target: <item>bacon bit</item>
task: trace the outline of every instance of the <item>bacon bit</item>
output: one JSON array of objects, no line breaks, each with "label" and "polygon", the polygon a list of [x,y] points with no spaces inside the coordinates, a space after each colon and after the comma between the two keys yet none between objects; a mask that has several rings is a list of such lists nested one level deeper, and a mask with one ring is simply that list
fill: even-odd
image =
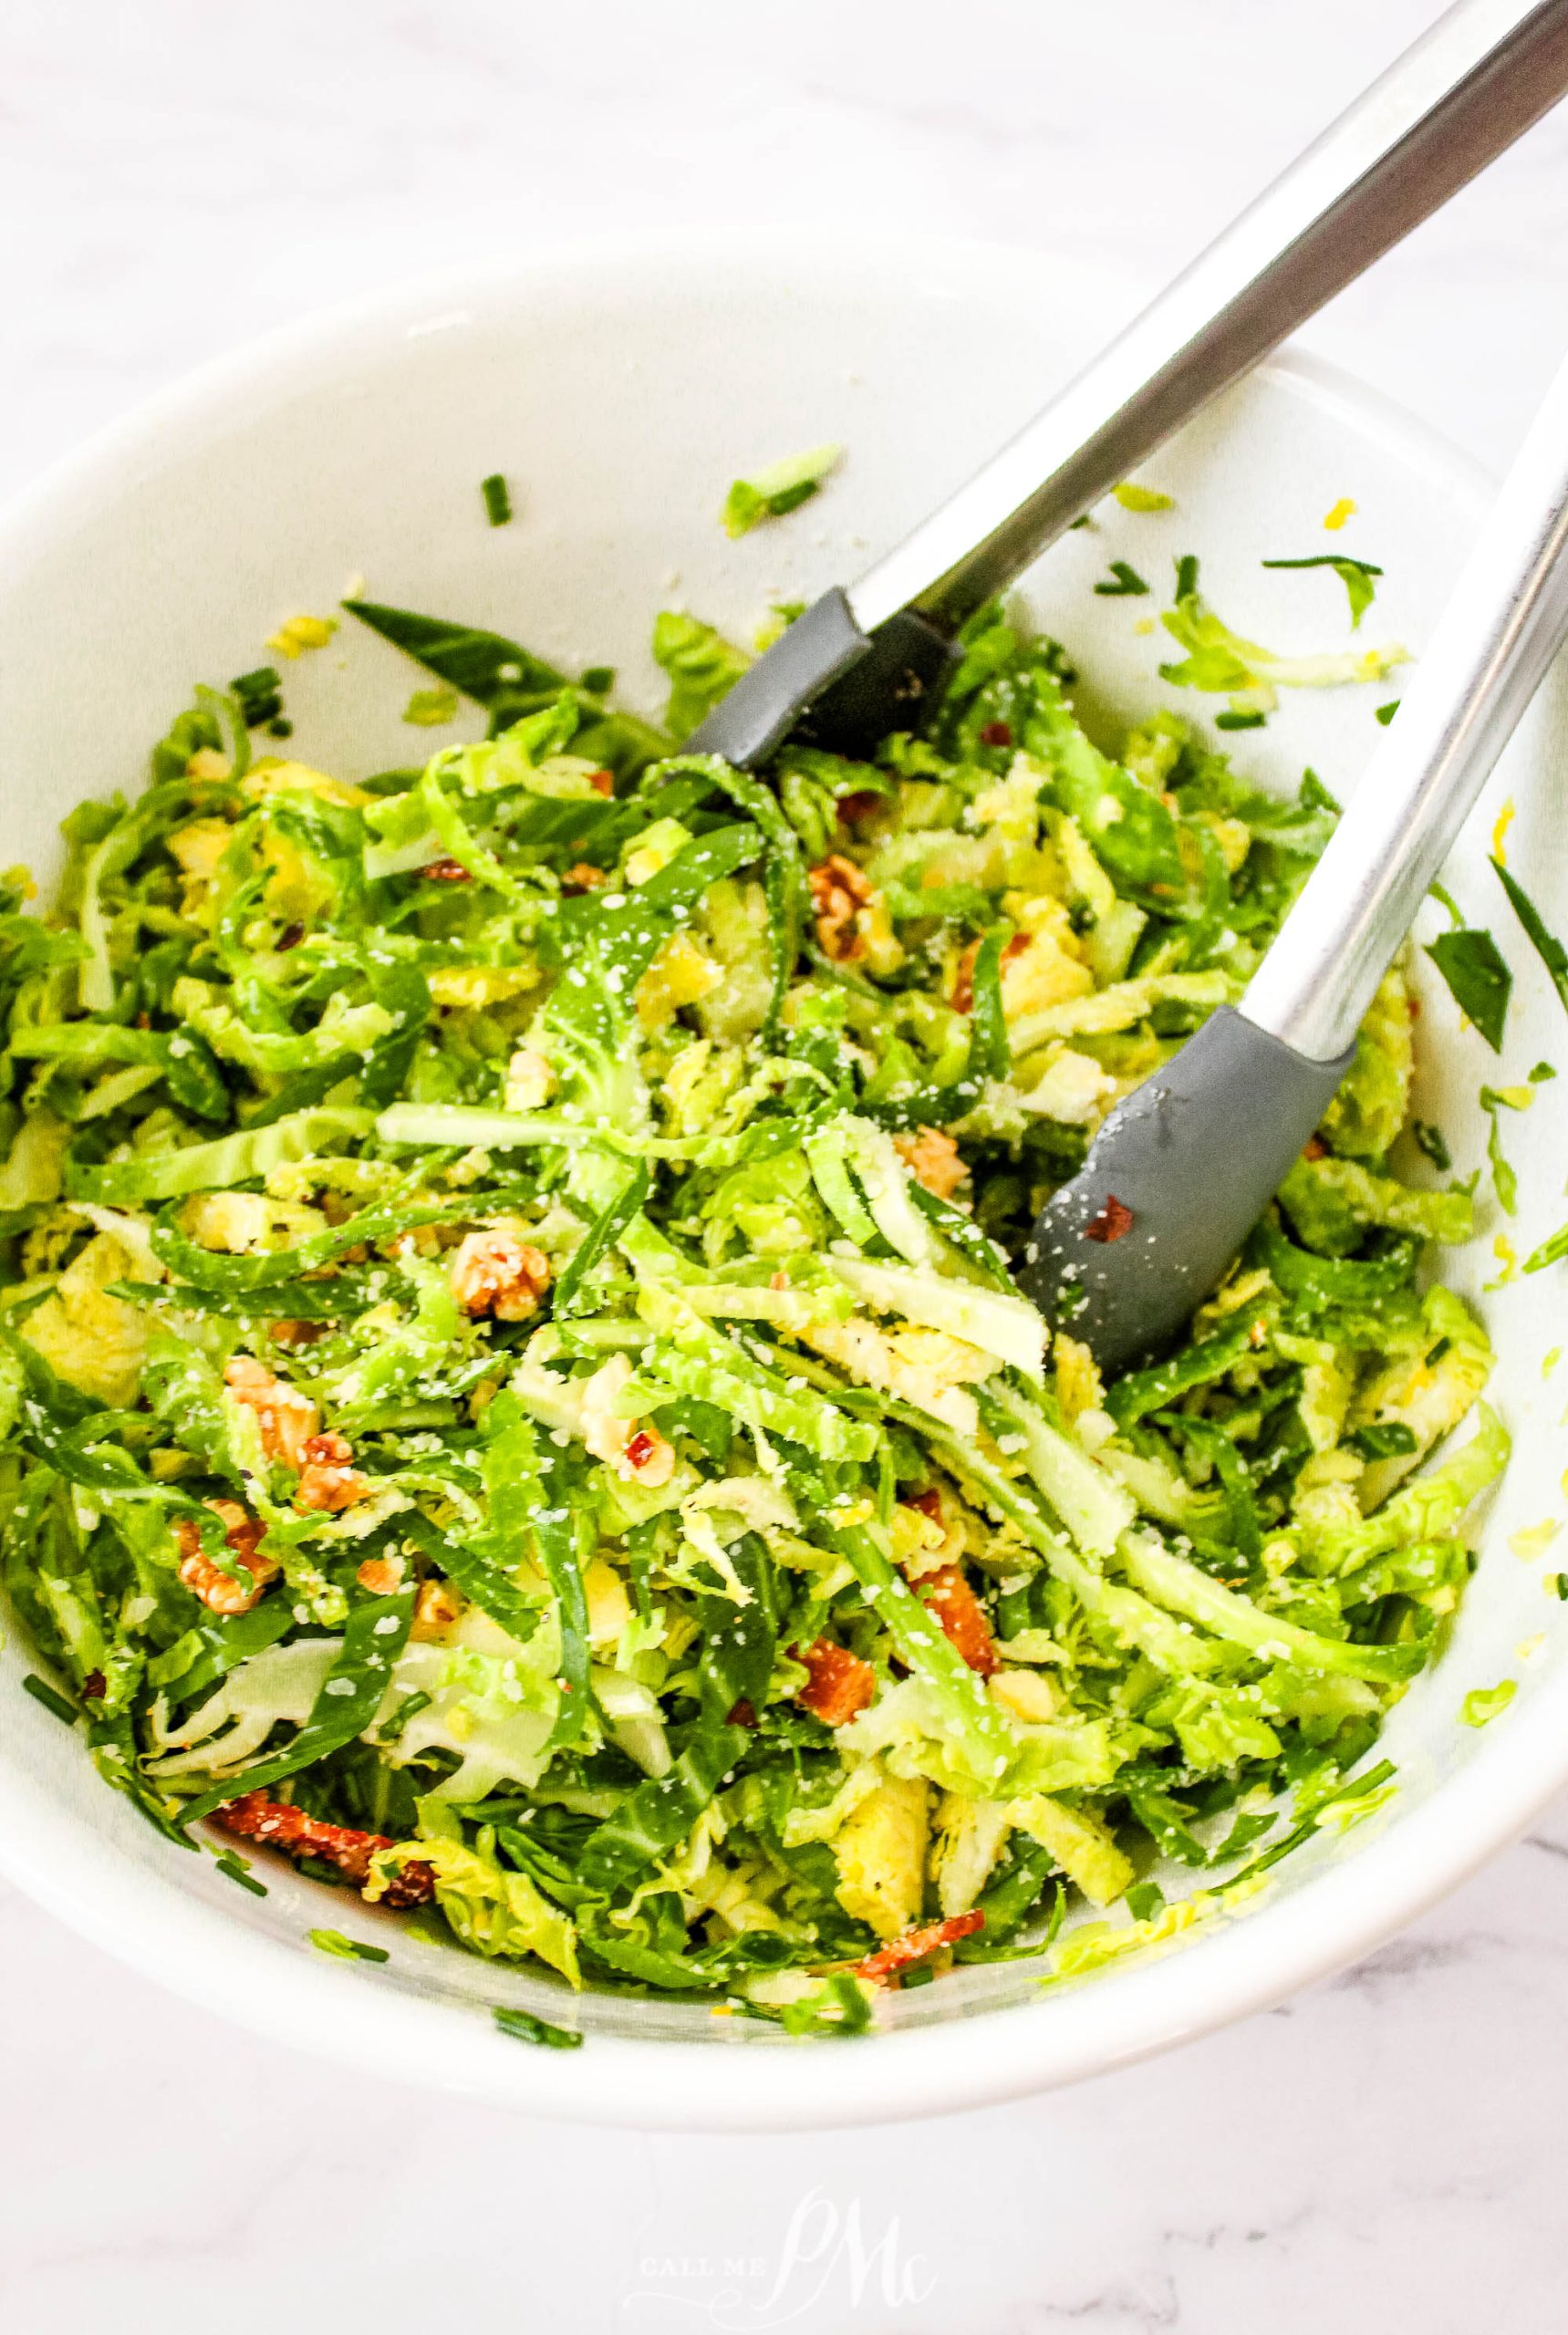
[{"label": "bacon bit", "polygon": [[234,1355],[224,1370],[225,1385],[236,1401],[254,1410],[260,1422],[262,1448],[265,1456],[296,1471],[305,1464],[306,1446],[320,1428],[319,1409],[295,1388],[279,1379],[250,1355]]},{"label": "bacon bit", "polygon": [[789,1274],[781,1269],[774,1271],[769,1277],[768,1287],[772,1292],[788,1292],[793,1286]]},{"label": "bacon bit", "polygon": [[918,1510],[932,1521],[940,1524],[942,1520],[940,1492],[933,1487],[919,1492],[904,1495],[899,1504]]},{"label": "bacon bit", "polygon": [[1135,1220],[1134,1212],[1113,1195],[1108,1195],[1100,1211],[1084,1229],[1083,1237],[1101,1244],[1109,1244],[1120,1240],[1130,1230]]},{"label": "bacon bit", "polygon": [[465,883],[472,880],[471,872],[461,862],[450,856],[443,856],[422,867],[418,872],[426,880],[443,883]]},{"label": "bacon bit", "polygon": [[244,1569],[239,1577],[224,1572],[202,1549],[200,1529],[192,1518],[180,1517],[174,1530],[182,1554],[177,1577],[213,1612],[228,1619],[251,1612],[279,1569],[275,1561],[257,1552],[265,1527],[235,1501],[216,1499],[206,1503],[224,1527],[224,1541]]},{"label": "bacon bit", "polygon": [[615,780],[613,772],[604,767],[588,773],[588,782],[597,794],[604,797],[613,796]]},{"label": "bacon bit", "polygon": [[816,936],[825,954],[835,962],[851,961],[864,953],[865,943],[859,929],[859,912],[875,899],[875,889],[862,869],[842,855],[833,854],[809,873],[809,882],[816,914]]},{"label": "bacon bit", "polygon": [[989,1676],[1001,1666],[989,1623],[983,1608],[959,1565],[950,1563],[921,1576],[913,1584],[917,1593],[931,1611],[944,1633],[969,1666],[981,1676]]},{"label": "bacon bit", "polygon": [[871,1983],[884,1984],[945,1947],[982,1929],[985,1923],[984,1912],[977,1909],[929,1925],[914,1926],[852,1966],[852,1974]]},{"label": "bacon bit", "polygon": [[1308,1140],[1303,1147],[1303,1156],[1306,1160],[1313,1161],[1324,1157],[1327,1151],[1327,1146],[1320,1136],[1314,1133]]},{"label": "bacon bit", "polygon": [[892,1142],[920,1186],[937,1197],[947,1200],[969,1179],[971,1172],[952,1137],[940,1129],[923,1126],[916,1132],[895,1135]]},{"label": "bacon bit", "polygon": [[983,725],[978,733],[979,742],[988,747],[1010,747],[1013,742],[1013,732],[1011,724],[1006,721],[997,720]]},{"label": "bacon bit", "polygon": [[504,1322],[518,1322],[534,1314],[552,1278],[550,1263],[543,1252],[504,1230],[493,1228],[466,1235],[453,1253],[450,1275],[453,1294],[465,1312],[474,1318],[488,1313]]},{"label": "bacon bit", "polygon": [[876,1676],[871,1666],[843,1646],[820,1635],[809,1646],[791,1648],[792,1656],[805,1666],[810,1674],[808,1682],[799,1692],[798,1700],[826,1725],[834,1728],[850,1722],[875,1698]]},{"label": "bacon bit", "polygon": [[274,1343],[287,1349],[310,1346],[326,1334],[327,1326],[326,1323],[313,1320],[282,1319],[270,1324],[270,1334]]},{"label": "bacon bit", "polygon": [[329,1431],[313,1436],[305,1446],[305,1462],[295,1498],[297,1508],[328,1513],[339,1512],[369,1495],[373,1488],[369,1479],[353,1468],[353,1448],[340,1433]]},{"label": "bacon bit", "polygon": [[107,1680],[103,1672],[95,1668],[88,1674],[83,1683],[83,1693],[85,1697],[90,1700],[100,1700],[107,1692]]},{"label": "bacon bit", "polygon": [[973,971],[981,943],[973,941],[967,946],[959,958],[954,972],[953,984],[949,1001],[955,1012],[969,1013],[973,1008]]},{"label": "bacon bit", "polygon": [[847,794],[837,800],[835,807],[838,824],[851,825],[874,815],[882,806],[883,797],[876,790],[858,790]]},{"label": "bacon bit", "polygon": [[[214,1811],[213,1821],[230,1832],[277,1849],[295,1858],[310,1857],[330,1864],[346,1879],[362,1888],[369,1877],[371,1859],[378,1852],[399,1845],[390,1837],[327,1823],[292,1805],[269,1800],[264,1792],[255,1790]],[[392,1877],[380,1894],[380,1901],[391,1906],[405,1907],[430,1901],[434,1895],[434,1875],[429,1864],[412,1863]]]},{"label": "bacon bit", "polygon": [[756,1711],[749,1699],[742,1697],[738,1699],[727,1715],[726,1724],[754,1729],[758,1723]]},{"label": "bacon bit", "polygon": [[401,1584],[404,1570],[401,1558],[379,1557],[366,1560],[357,1570],[356,1580],[371,1595],[381,1596],[394,1593]]},{"label": "bacon bit", "polygon": [[302,922],[295,921],[286,926],[275,945],[278,953],[287,952],[298,946],[305,937],[305,927]]},{"label": "bacon bit", "polygon": [[587,862],[575,864],[562,877],[563,889],[581,892],[598,888],[609,881],[608,872]]},{"label": "bacon bit", "polygon": [[138,1012],[135,1027],[144,1031],[151,1028],[151,1015],[145,1012]]}]

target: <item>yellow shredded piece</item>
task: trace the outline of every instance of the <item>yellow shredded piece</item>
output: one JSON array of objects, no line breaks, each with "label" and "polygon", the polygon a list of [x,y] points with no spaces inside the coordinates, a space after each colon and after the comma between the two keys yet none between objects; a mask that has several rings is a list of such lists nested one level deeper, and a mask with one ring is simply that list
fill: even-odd
[{"label": "yellow shredded piece", "polygon": [[1548,1518],[1534,1525],[1520,1529],[1510,1536],[1509,1546],[1515,1555],[1525,1561],[1532,1561],[1542,1554],[1561,1530],[1561,1520],[1555,1518]]},{"label": "yellow shredded piece", "polygon": [[1357,505],[1354,498],[1344,496],[1334,503],[1324,518],[1323,524],[1326,531],[1336,532],[1343,528],[1346,523],[1356,513]]},{"label": "yellow shredded piece", "polygon": [[1543,1380],[1550,1377],[1562,1357],[1563,1348],[1559,1345],[1549,1350],[1543,1357],[1541,1367],[1541,1374]]},{"label": "yellow shredded piece", "polygon": [[1123,482],[1115,486],[1113,493],[1115,499],[1122,508],[1133,513],[1154,513],[1175,508],[1174,498],[1165,493],[1128,482]]},{"label": "yellow shredded piece", "polygon": [[1511,795],[1501,806],[1493,826],[1491,839],[1492,856],[1501,864],[1507,865],[1506,838],[1516,814],[1516,804]]},{"label": "yellow shredded piece", "polygon": [[266,646],[290,660],[295,659],[306,651],[321,649],[330,641],[338,628],[337,619],[301,614],[287,618],[267,640]]}]

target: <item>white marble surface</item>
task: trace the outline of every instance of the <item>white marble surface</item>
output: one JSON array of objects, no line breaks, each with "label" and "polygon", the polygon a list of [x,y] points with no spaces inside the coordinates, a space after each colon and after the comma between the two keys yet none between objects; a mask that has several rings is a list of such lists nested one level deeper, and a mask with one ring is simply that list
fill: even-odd
[{"label": "white marble surface", "polygon": [[[0,2325],[11,2335],[174,2326],[613,2330],[797,2327],[815,2334],[1023,2335],[1074,2325],[1215,2335],[1376,2326],[1382,2335],[1467,2335],[1486,2317],[1520,2330],[1558,2326],[1568,2248],[1561,2202],[1568,2046],[1568,1802],[1537,1833],[1360,1969],[1227,2035],[1064,2097],[937,2124],[814,2141],[687,2141],[544,2128],[293,2059],[182,2007],[0,1890]],[[633,224],[837,218],[1061,247],[1105,270],[1130,310],[1431,16],[1429,0],[1125,0],[1085,10],[1058,0],[799,0],[786,12],[705,0],[540,8],[529,0],[275,0],[260,12],[193,0],[57,0],[0,11],[0,213],[9,362],[0,381],[0,486],[7,489],[199,358],[341,297],[443,263]],[[1568,330],[1568,123],[1549,123],[1318,325],[1313,337],[1494,463],[1504,460]]]}]

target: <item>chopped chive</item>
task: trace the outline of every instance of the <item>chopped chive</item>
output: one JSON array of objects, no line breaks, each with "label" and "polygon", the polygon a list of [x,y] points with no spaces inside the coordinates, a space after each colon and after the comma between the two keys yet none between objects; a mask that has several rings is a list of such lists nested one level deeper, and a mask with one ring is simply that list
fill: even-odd
[{"label": "chopped chive", "polygon": [[1452,1157],[1442,1133],[1435,1125],[1417,1120],[1412,1123],[1411,1132],[1417,1146],[1440,1173],[1448,1173],[1452,1166]]},{"label": "chopped chive", "polygon": [[1070,523],[1068,532],[1089,528],[1093,523],[1089,515],[1085,514],[1079,516]]},{"label": "chopped chive", "polygon": [[327,1928],[313,1928],[308,1933],[309,1942],[318,1950],[333,1958],[386,1964],[390,1958],[388,1950],[353,1940],[338,1930]]},{"label": "chopped chive", "polygon": [[1198,589],[1199,571],[1199,563],[1197,555],[1188,555],[1179,558],[1176,563],[1176,597],[1179,601],[1195,595]]},{"label": "chopped chive", "polygon": [[1528,1079],[1530,1084],[1542,1084],[1554,1079],[1557,1074],[1554,1065],[1544,1060],[1536,1063],[1528,1073]]},{"label": "chopped chive", "polygon": [[1241,712],[1229,710],[1215,716],[1215,725],[1218,729],[1230,732],[1248,730],[1265,726],[1266,716],[1260,711]]},{"label": "chopped chive", "polygon": [[493,2011],[494,2024],[504,2033],[517,2039],[551,2049],[566,2050],[580,2048],[585,2039],[581,2033],[556,2026],[520,2008],[495,2007]]},{"label": "chopped chive", "polygon": [[58,1718],[67,1724],[74,1725],[79,1714],[76,1707],[54,1687],[36,1674],[28,1673],[21,1679],[24,1689]]},{"label": "chopped chive", "polygon": [[903,1974],[900,1984],[903,1991],[931,1984],[937,1974],[928,1963],[911,1967]]},{"label": "chopped chive", "polygon": [[1113,580],[1097,583],[1093,587],[1095,594],[1103,597],[1127,597],[1147,595],[1151,587],[1126,561],[1117,559],[1111,562],[1111,576]]},{"label": "chopped chive", "polygon": [[408,1695],[390,1714],[385,1724],[378,1730],[377,1742],[385,1747],[398,1740],[413,1717],[431,1704],[433,1697],[425,1690],[415,1690]]},{"label": "chopped chive", "polygon": [[1358,628],[1367,607],[1371,606],[1376,593],[1376,581],[1385,571],[1374,563],[1342,554],[1332,554],[1289,559],[1269,559],[1260,563],[1266,569],[1307,569],[1326,567],[1334,571],[1346,588],[1353,630]]},{"label": "chopped chive", "polygon": [[269,1894],[266,1886],[253,1877],[246,1863],[233,1852],[226,1852],[215,1860],[215,1869],[252,1894],[264,1898]]},{"label": "chopped chive", "polygon": [[508,486],[504,475],[498,472],[486,476],[481,483],[481,491],[489,524],[494,528],[511,522],[513,514]]},{"label": "chopped chive", "polygon": [[1401,700],[1397,700],[1386,702],[1375,710],[1375,718],[1379,724],[1386,727],[1389,725],[1399,709]]},{"label": "chopped chive", "polygon": [[616,679],[616,669],[608,666],[593,666],[584,670],[580,678],[579,686],[591,694],[603,696],[613,689]]},{"label": "chopped chive", "polygon": [[1568,1572],[1560,1572],[1555,1575],[1556,1593],[1560,1601],[1568,1602]]},{"label": "chopped chive", "polygon": [[269,721],[266,726],[268,734],[277,739],[286,739],[293,735],[294,726],[293,721],[282,716]]}]

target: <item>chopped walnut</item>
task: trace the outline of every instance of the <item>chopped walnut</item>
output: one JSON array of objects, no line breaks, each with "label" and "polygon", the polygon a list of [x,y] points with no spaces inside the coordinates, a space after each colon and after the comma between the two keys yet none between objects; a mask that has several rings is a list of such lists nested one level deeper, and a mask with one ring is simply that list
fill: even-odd
[{"label": "chopped walnut", "polygon": [[295,1504],[303,1509],[330,1513],[338,1513],[369,1495],[373,1488],[368,1479],[352,1467],[353,1448],[340,1433],[330,1431],[313,1435],[305,1445],[303,1465]]},{"label": "chopped walnut", "polygon": [[181,1582],[214,1613],[227,1619],[251,1612],[279,1569],[275,1561],[257,1552],[265,1527],[238,1503],[222,1498],[206,1503],[223,1523],[225,1542],[244,1569],[238,1576],[226,1572],[204,1552],[195,1520],[183,1516],[176,1520],[175,1530],[182,1554],[178,1572]]},{"label": "chopped walnut", "polygon": [[234,1357],[225,1368],[225,1385],[235,1400],[254,1411],[260,1424],[262,1446],[266,1457],[297,1471],[305,1465],[306,1445],[321,1427],[318,1408],[295,1388],[273,1375],[252,1356],[240,1354]]},{"label": "chopped walnut", "polygon": [[894,1146],[920,1185],[939,1199],[949,1199],[970,1178],[970,1171],[951,1136],[942,1131],[927,1126],[915,1133],[894,1136]]},{"label": "chopped walnut", "polygon": [[464,1602],[461,1593],[451,1583],[443,1580],[430,1579],[422,1583],[418,1592],[410,1636],[417,1641],[441,1638],[463,1612]]},{"label": "chopped walnut", "polygon": [[834,854],[810,871],[809,882],[816,915],[816,936],[825,954],[836,962],[848,961],[865,953],[862,915],[875,898],[875,889],[864,871],[843,855]]},{"label": "chopped walnut", "polygon": [[459,1302],[472,1317],[488,1313],[504,1322],[521,1321],[534,1313],[551,1280],[551,1266],[543,1252],[497,1227],[466,1235],[453,1253],[451,1270],[452,1288]]}]

